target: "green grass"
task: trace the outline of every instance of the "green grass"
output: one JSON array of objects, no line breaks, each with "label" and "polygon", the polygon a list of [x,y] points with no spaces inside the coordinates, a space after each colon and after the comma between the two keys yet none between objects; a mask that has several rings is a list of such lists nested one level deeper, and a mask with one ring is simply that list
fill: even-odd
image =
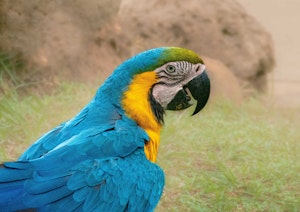
[{"label": "green grass", "polygon": [[24,61],[22,61],[21,56],[22,55],[11,54],[4,52],[0,50],[0,94],[4,94],[11,93],[11,92],[24,87],[26,84],[22,76],[25,74],[21,73],[26,71],[26,69],[24,69]]},{"label": "green grass", "polygon": [[198,211],[300,211],[300,126],[299,115],[296,110],[282,112],[278,110],[264,107],[256,101],[248,101],[242,105],[238,106],[225,101],[219,101],[207,107],[203,112],[195,117],[190,118],[187,111],[178,116],[170,114],[163,132],[159,158],[159,164],[164,168],[167,178],[167,183],[164,196],[159,206],[158,211]]},{"label": "green grass", "polygon": [[[249,100],[238,106],[223,100],[219,100],[210,104],[201,112],[195,116],[191,117],[191,110],[180,112],[167,112],[166,123],[162,133],[161,144],[159,152],[158,163],[164,170],[166,175],[166,185],[164,194],[156,211],[300,211],[300,124],[298,110],[282,110],[266,107],[254,100]],[[40,97],[32,96],[19,97],[16,93],[0,98],[0,161],[16,159],[25,149],[41,135],[60,123],[74,116],[94,95],[96,87],[73,83],[66,83],[55,90],[51,96]]]}]

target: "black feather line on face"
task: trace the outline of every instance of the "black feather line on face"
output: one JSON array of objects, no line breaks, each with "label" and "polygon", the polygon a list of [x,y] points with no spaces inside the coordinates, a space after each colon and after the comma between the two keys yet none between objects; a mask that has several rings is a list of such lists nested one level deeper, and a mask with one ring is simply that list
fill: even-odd
[{"label": "black feather line on face", "polygon": [[162,124],[164,123],[164,114],[165,112],[163,108],[156,100],[152,94],[153,87],[152,87],[149,92],[149,100],[151,107],[152,111],[156,118],[159,123]]}]

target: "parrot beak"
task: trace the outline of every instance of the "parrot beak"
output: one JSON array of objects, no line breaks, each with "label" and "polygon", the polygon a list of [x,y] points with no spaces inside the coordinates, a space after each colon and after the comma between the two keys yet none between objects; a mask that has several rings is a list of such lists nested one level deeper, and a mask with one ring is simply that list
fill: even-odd
[{"label": "parrot beak", "polygon": [[206,104],[209,98],[210,92],[210,81],[207,74],[205,70],[202,73],[187,83],[175,96],[171,102],[167,105],[167,109],[170,110],[182,110],[187,108],[191,106],[190,102],[191,98],[186,90],[188,89],[193,98],[197,101],[197,104],[195,109],[192,115],[194,115],[198,113]]}]

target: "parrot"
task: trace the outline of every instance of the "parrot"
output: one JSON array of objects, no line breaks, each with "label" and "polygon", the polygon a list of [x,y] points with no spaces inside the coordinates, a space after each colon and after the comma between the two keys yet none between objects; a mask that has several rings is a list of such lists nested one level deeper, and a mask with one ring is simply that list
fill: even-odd
[{"label": "parrot", "polygon": [[62,123],[40,137],[15,161],[0,163],[0,211],[131,211],[154,211],[163,193],[165,182],[165,176],[163,171],[156,163],[160,141],[160,133],[164,123],[165,110],[183,110],[196,103],[193,116],[205,107],[210,95],[210,81],[203,60],[194,51],[180,47],[156,47],[137,54],[121,63],[101,85],[92,99],[79,113],[69,120]]}]

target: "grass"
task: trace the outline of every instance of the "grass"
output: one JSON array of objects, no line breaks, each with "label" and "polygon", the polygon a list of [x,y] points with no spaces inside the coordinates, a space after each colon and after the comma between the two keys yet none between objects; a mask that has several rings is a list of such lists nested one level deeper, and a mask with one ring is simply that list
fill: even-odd
[{"label": "grass", "polygon": [[24,63],[21,58],[21,55],[11,54],[9,54],[0,50],[0,94],[2,93],[4,94],[11,93],[11,92],[23,87],[28,83],[25,83],[21,76],[23,75],[22,71],[26,72],[26,69],[24,69]]},{"label": "grass", "polygon": [[[208,105],[200,114],[190,118],[191,110],[167,113],[165,128],[162,133],[161,144],[159,152],[158,163],[164,170],[166,175],[166,187],[162,198],[156,211],[296,211],[300,211],[300,120],[299,110],[286,109],[286,110],[267,107],[254,100],[249,100],[239,106],[224,100],[218,100]],[[86,85],[75,83],[67,83],[63,84],[49,95],[39,96],[29,95],[20,97],[17,92],[18,82],[14,72],[10,72],[9,61],[0,63],[0,90],[4,91],[0,98],[0,161],[14,160],[33,142],[41,135],[62,122],[74,116],[94,95],[96,87],[92,85]],[[8,78],[11,83],[5,83]]]},{"label": "grass", "polygon": [[242,105],[237,106],[225,101],[219,101],[212,105],[196,117],[190,118],[186,111],[179,116],[172,115],[168,118],[162,137],[163,144],[160,149],[159,163],[164,168],[167,178],[167,183],[164,196],[159,206],[158,211],[205,211],[300,211],[300,205],[300,126],[300,122],[297,118],[297,110],[282,113],[275,109],[266,108],[256,101],[248,101]]}]

